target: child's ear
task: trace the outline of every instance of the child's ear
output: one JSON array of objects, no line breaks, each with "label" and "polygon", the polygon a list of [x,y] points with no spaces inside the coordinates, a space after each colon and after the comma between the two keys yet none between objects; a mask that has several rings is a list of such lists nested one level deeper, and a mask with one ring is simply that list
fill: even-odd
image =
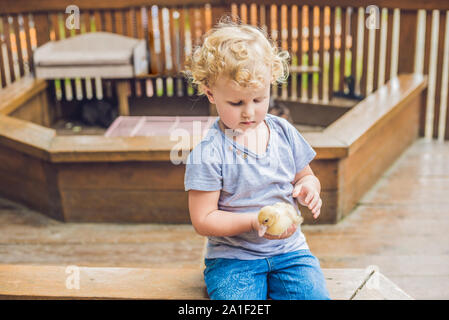
[{"label": "child's ear", "polygon": [[206,95],[208,99],[211,104],[215,104],[215,102],[212,92],[210,88],[204,85],[202,85],[202,89],[203,91]]}]

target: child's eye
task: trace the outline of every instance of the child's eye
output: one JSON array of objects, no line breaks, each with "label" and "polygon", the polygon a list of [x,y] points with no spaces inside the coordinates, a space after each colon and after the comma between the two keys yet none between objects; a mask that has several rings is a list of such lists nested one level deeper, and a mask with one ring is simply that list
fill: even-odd
[{"label": "child's eye", "polygon": [[242,101],[238,101],[240,102],[229,102],[230,105],[235,106],[240,106],[242,103]]},{"label": "child's eye", "polygon": [[260,103],[262,101],[255,99],[254,102],[256,103]]}]

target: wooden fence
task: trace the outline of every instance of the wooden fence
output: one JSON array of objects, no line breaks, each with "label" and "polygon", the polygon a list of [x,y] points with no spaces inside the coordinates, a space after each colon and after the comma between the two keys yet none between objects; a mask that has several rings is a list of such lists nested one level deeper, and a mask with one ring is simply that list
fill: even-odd
[{"label": "wooden fence", "polygon": [[[272,95],[286,99],[322,103],[330,103],[336,95],[366,96],[399,73],[414,72],[428,75],[427,107],[422,119],[422,134],[429,138],[449,139],[448,89],[449,57],[449,1],[369,0],[366,6],[360,6],[360,1],[350,0],[327,1],[321,0],[309,0],[301,1],[283,0],[279,3],[266,0],[241,1],[197,0],[185,5],[173,0],[148,1],[138,0],[89,1],[85,0],[4,0],[0,9],[0,87],[5,87],[29,73],[32,68],[32,52],[36,47],[48,42],[91,31],[107,31],[147,40],[148,45],[150,74],[130,81],[129,94],[138,97],[180,96],[193,95],[194,91],[179,73],[183,68],[183,61],[201,41],[202,34],[213,26],[224,13],[232,14],[247,23],[253,24],[265,29],[278,46],[291,53],[292,72],[287,84],[273,88]],[[102,98],[113,94],[111,82],[98,79],[61,79],[54,82],[56,99],[62,100]],[[76,22],[66,8],[75,4],[79,9],[79,28],[70,30],[65,25]]]}]

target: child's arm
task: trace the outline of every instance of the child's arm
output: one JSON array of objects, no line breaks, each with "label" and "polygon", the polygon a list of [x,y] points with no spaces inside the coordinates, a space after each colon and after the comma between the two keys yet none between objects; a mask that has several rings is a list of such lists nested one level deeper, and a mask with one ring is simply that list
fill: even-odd
[{"label": "child's arm", "polygon": [[291,195],[296,198],[301,205],[307,206],[312,213],[315,220],[319,216],[322,203],[320,196],[321,187],[320,183],[318,179],[314,174],[312,170],[308,164],[304,169],[297,173],[293,182],[294,186],[294,189]]},{"label": "child's arm", "polygon": [[258,230],[259,227],[257,219],[257,213],[238,214],[226,211],[218,210],[217,204],[219,199],[220,191],[207,191],[189,190],[188,195],[190,216],[192,224],[198,234],[205,236],[234,236],[245,232],[249,232],[253,230]]}]

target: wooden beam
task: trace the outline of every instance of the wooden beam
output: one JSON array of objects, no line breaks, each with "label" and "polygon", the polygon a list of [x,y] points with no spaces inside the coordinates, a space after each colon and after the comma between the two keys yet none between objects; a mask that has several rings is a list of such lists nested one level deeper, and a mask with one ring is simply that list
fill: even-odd
[{"label": "wooden beam", "polygon": [[[66,8],[70,5],[76,5],[81,10],[91,10],[106,9],[111,10],[154,5],[165,6],[183,6],[184,2],[177,0],[154,0],[150,2],[146,0],[99,0],[95,1],[87,0],[3,0],[0,9],[0,14],[4,13],[8,14],[30,12],[43,12],[56,11],[64,13]],[[187,3],[191,6],[203,6],[207,4],[214,6],[224,5],[226,1],[218,0],[192,0]]]},{"label": "wooden beam", "polygon": [[[110,9],[110,10],[153,5],[166,6],[181,6],[185,4],[181,1],[177,0],[155,0],[150,3],[146,0],[99,0],[97,1],[83,0],[3,0],[0,9],[0,14],[13,14],[31,12],[45,12],[54,11],[65,12],[65,8],[70,5],[77,5],[81,10],[87,10]],[[414,10],[423,9],[430,10],[434,9],[441,10],[449,10],[449,4],[447,1],[433,0],[418,0],[414,1],[400,0],[371,0],[368,5],[375,5],[381,8],[399,8],[402,10]],[[300,5],[343,7],[358,7],[362,5],[359,0],[303,0]],[[248,2],[245,0],[190,0],[188,6],[203,6],[209,3],[212,7],[219,6],[225,6],[229,7],[233,3],[240,4]],[[253,3],[260,5],[280,4],[272,0],[254,0]],[[283,0],[281,4],[290,5],[299,4],[296,0]]]},{"label": "wooden beam", "polygon": [[[375,5],[381,8],[398,8],[406,10],[430,9],[445,10],[449,9],[449,2],[438,0],[418,0],[414,1],[400,0],[373,0],[363,3],[358,0],[304,0],[300,2],[296,0],[284,0],[280,2],[272,0],[253,0],[252,3],[269,5],[270,4],[279,4],[292,5],[296,4],[314,6],[347,7],[358,7],[362,6]],[[224,0],[223,2],[228,5],[232,3],[238,4],[247,3],[247,0]]]},{"label": "wooden beam", "polygon": [[[208,299],[201,267],[195,268],[132,268],[65,266],[15,265],[0,265],[0,298],[19,299],[177,299]],[[357,299],[361,292],[360,299],[413,299],[381,274],[362,269],[323,269],[326,284],[332,299],[339,300]],[[377,287],[366,285],[375,280]]]}]

